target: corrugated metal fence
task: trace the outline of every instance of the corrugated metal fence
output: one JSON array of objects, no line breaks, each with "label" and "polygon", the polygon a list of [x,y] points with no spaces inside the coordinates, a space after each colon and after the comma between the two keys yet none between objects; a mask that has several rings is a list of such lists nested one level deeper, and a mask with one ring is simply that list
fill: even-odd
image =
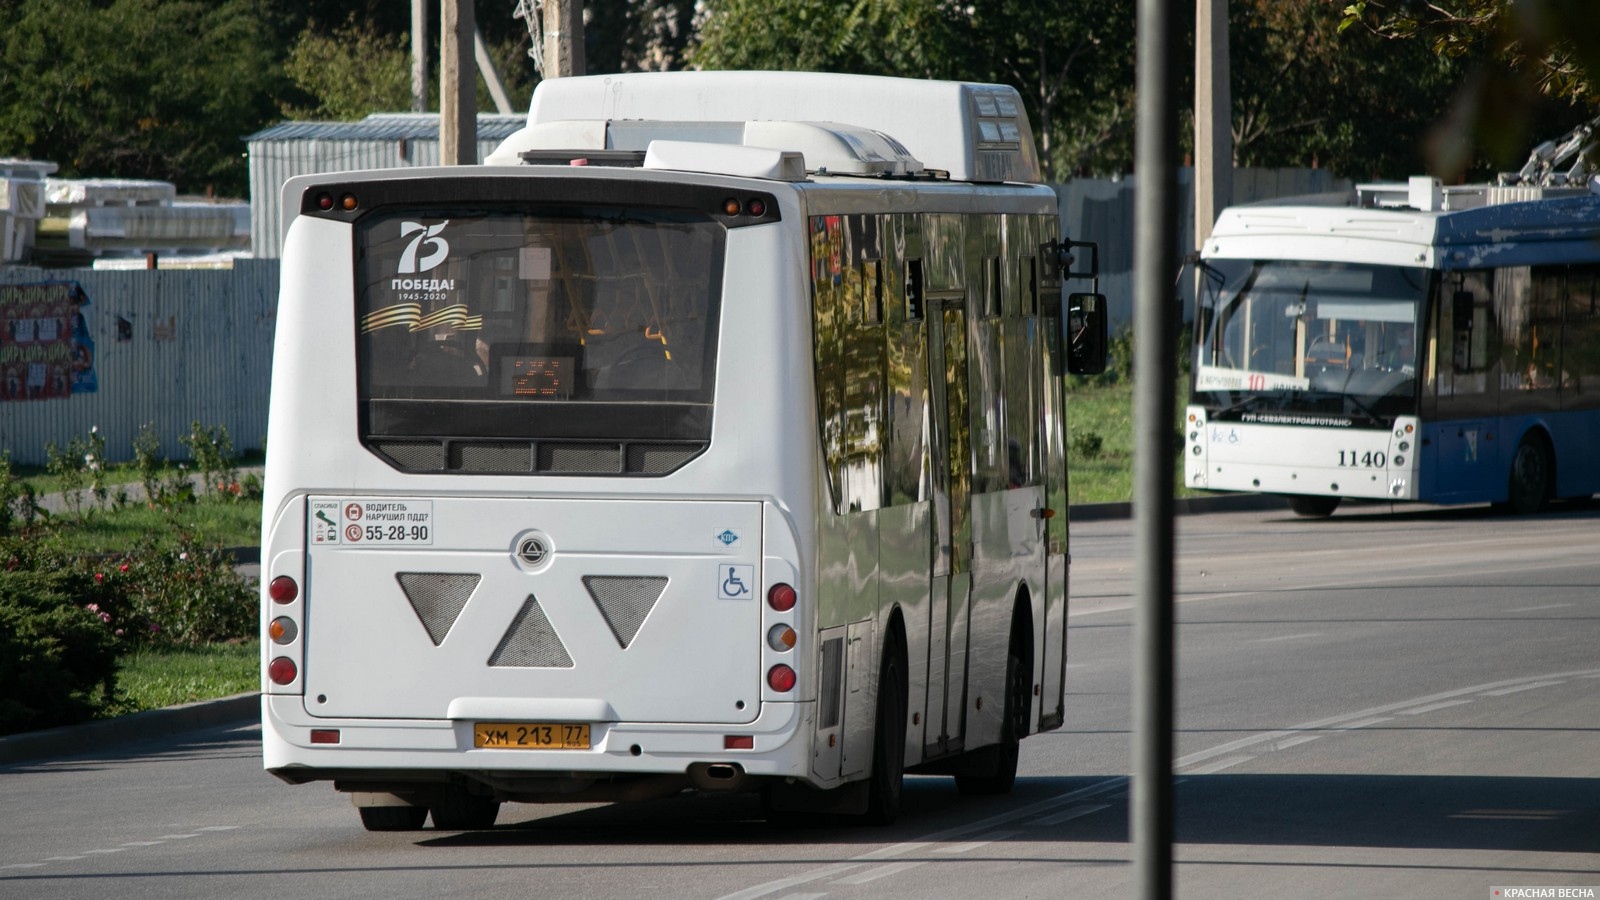
[{"label": "corrugated metal fence", "polygon": [[92,343],[96,391],[49,399],[0,401],[0,446],[18,463],[44,464],[47,460],[46,444],[64,445],[75,436],[86,436],[91,426],[100,429],[111,462],[132,459],[132,441],[143,425],[151,423],[160,439],[162,455],[175,460],[189,458],[178,437],[188,435],[193,420],[210,429],[225,425],[236,451],[261,447],[265,437],[278,285],[278,261],[238,260],[233,269],[128,271],[0,269],[0,285],[76,280],[90,300],[82,311]]}]

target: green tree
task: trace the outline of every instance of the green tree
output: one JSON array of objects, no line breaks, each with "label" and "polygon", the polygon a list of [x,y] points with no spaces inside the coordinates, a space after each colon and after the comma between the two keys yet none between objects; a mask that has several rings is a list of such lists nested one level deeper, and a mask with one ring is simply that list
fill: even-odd
[{"label": "green tree", "polygon": [[[305,100],[292,99],[282,104],[283,114],[292,119],[358,120],[375,111],[399,111],[411,109],[411,59],[408,34],[382,34],[370,20],[358,23],[352,18],[331,32],[320,31],[314,25],[303,30],[289,53],[283,69]],[[437,96],[436,85],[429,95]]]},{"label": "green tree", "polygon": [[1007,83],[1017,87],[1029,112],[1047,169],[1062,171],[1122,171],[1131,157],[1132,107],[1132,13],[1130,4],[1113,0],[1085,0],[1068,6],[1036,0],[985,0],[962,6],[938,0],[860,0],[844,5],[828,0],[703,0],[696,43],[690,48],[690,63],[706,69],[794,69]]},{"label": "green tree", "polygon": [[1441,119],[1430,140],[1431,167],[1446,178],[1460,177],[1471,168],[1482,168],[1480,149],[1494,167],[1505,168],[1517,164],[1530,146],[1600,112],[1600,3],[1588,0],[1436,0],[1425,4],[1410,0],[1355,0],[1342,7],[1341,30],[1364,32],[1391,42],[1424,44],[1443,59],[1475,59],[1462,83],[1450,113]]},{"label": "green tree", "polygon": [[109,0],[18,0],[0,7],[0,154],[57,161],[64,176],[115,176],[169,180],[188,192],[212,186],[226,195],[244,196],[248,177],[240,139],[272,116],[274,99],[283,83],[271,33],[261,25],[259,4],[253,0]]}]

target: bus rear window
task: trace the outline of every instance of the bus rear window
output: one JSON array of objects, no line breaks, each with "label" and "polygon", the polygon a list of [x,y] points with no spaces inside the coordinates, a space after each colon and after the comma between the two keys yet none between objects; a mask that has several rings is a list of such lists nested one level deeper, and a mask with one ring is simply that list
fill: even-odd
[{"label": "bus rear window", "polygon": [[724,226],[700,213],[573,206],[538,209],[403,209],[368,215],[358,226],[358,372],[364,439],[437,437],[443,460],[450,442],[511,438],[521,441],[701,441],[709,439]]}]

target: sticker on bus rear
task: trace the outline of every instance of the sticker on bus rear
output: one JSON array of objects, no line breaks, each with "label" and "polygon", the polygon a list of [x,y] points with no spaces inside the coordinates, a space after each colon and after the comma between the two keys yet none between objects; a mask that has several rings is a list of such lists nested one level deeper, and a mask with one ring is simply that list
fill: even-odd
[{"label": "sticker on bus rear", "polygon": [[308,529],[312,546],[370,546],[431,545],[433,536],[432,500],[313,500],[310,505]]}]

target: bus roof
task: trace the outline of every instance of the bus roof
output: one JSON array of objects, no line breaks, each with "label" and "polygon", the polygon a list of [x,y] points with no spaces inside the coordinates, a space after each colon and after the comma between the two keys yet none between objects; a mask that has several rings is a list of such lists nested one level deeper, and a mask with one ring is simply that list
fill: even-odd
[{"label": "bus roof", "polygon": [[[649,140],[687,140],[801,153],[806,171],[827,170],[830,174],[909,175],[932,169],[957,182],[1040,182],[1040,171],[1031,126],[1016,89],[1001,85],[808,72],[718,71],[620,74],[549,79],[537,85],[530,108],[528,127],[508,140],[497,162],[513,161],[518,148],[528,144],[552,150],[550,134],[559,131],[580,144],[566,149],[646,149]],[[602,127],[583,128],[581,123],[605,123]]]},{"label": "bus roof", "polygon": [[1222,212],[1204,249],[1205,257],[1295,258],[1421,266],[1448,269],[1600,260],[1600,196],[1585,189],[1508,189],[1489,186],[1439,189],[1431,179],[1413,179],[1410,185],[1363,185],[1338,206],[1310,198],[1230,207]]}]

